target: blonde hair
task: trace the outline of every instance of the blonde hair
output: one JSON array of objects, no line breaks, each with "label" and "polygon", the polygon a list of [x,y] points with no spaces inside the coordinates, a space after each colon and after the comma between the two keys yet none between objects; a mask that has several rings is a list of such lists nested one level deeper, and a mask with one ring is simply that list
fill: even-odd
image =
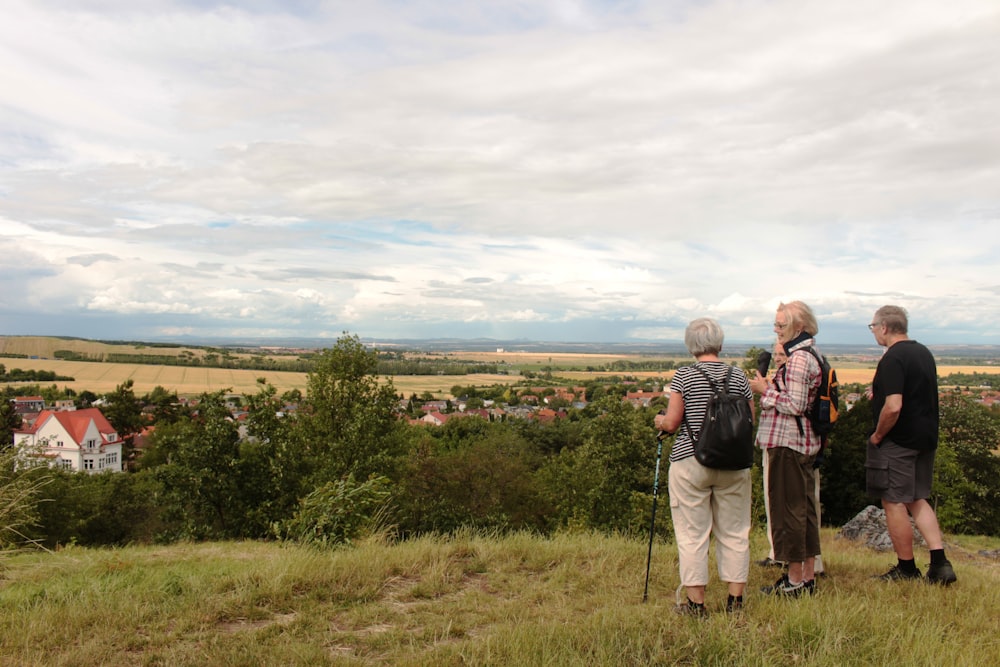
[{"label": "blonde hair", "polygon": [[810,307],[802,301],[797,300],[787,303],[780,303],[777,309],[785,315],[787,323],[794,330],[800,328],[811,336],[817,335],[819,330],[818,323],[814,314]]}]

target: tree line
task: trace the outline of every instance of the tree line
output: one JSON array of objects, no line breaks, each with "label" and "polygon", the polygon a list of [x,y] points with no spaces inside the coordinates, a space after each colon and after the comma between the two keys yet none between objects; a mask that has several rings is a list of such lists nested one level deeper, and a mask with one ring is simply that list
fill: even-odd
[{"label": "tree line", "polygon": [[[401,537],[473,527],[500,531],[526,529],[543,534],[570,528],[641,534],[649,529],[656,442],[652,421],[665,399],[637,409],[613,393],[597,395],[584,407],[567,409],[567,418],[548,423],[531,420],[489,421],[475,416],[453,419],[438,427],[411,424],[399,415],[399,399],[391,383],[378,381],[378,355],[347,335],[318,355],[295,414],[284,414],[286,399],[262,379],[255,394],[245,398],[245,434],[233,416],[225,390],[203,394],[194,406],[183,406],[163,388],[139,398],[128,381],[106,396],[102,411],[129,443],[150,422],[154,426],[148,447],[126,473],[90,475],[43,469],[15,470],[10,455],[4,460],[0,490],[21,493],[30,511],[17,517],[17,533],[5,533],[9,545],[17,535],[50,547],[61,544],[105,545],[216,539],[288,539],[325,544],[345,544],[376,524]],[[943,527],[948,532],[1000,535],[1000,460],[995,451],[1000,440],[1000,415],[965,396],[945,391],[941,404],[941,437],[932,499]],[[840,526],[873,501],[864,494],[864,450],[872,419],[869,403],[864,399],[842,414],[821,465],[824,523]],[[764,523],[759,464],[754,469],[754,519]],[[658,512],[655,530],[662,539],[672,539],[669,512]],[[9,402],[0,425],[9,431]],[[743,367],[752,368],[755,354],[749,350]]]},{"label": "tree line", "polygon": [[31,382],[74,381],[73,377],[60,375],[52,371],[40,370],[32,369],[26,370],[19,368],[14,368],[9,370],[2,364],[0,364],[0,383]]},{"label": "tree line", "polygon": [[[69,350],[55,350],[53,356],[59,360],[101,363],[126,363],[131,364],[218,368],[240,370],[259,370],[308,373],[314,370],[321,355],[307,353],[293,357],[274,358],[260,354],[238,356],[227,350],[216,351],[210,350],[199,356],[185,349],[176,355],[112,352],[88,353]],[[420,358],[408,358],[395,353],[375,352],[376,358],[375,372],[384,376],[407,375],[439,375],[498,374],[506,371],[498,363]]]}]

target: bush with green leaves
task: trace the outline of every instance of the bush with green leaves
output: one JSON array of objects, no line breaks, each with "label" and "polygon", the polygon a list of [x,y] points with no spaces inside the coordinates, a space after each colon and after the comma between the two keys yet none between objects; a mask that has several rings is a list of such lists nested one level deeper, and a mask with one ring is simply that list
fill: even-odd
[{"label": "bush with green leaves", "polygon": [[374,476],[363,482],[358,482],[351,476],[334,482],[328,482],[306,495],[292,518],[274,525],[274,532],[279,538],[304,544],[328,547],[348,545],[362,535],[382,527],[391,495],[389,479],[381,476]]},{"label": "bush with green leaves", "polygon": [[507,424],[491,424],[477,417],[450,420],[444,427],[430,429],[413,445],[404,467],[399,486],[399,526],[402,533],[450,532],[463,526],[503,530],[516,529],[544,530],[552,512],[545,501],[536,475],[541,459],[532,445]]}]

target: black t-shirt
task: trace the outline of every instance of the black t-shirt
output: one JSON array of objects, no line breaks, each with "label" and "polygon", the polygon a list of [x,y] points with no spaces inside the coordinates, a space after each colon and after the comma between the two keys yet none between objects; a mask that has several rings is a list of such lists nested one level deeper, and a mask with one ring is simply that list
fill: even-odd
[{"label": "black t-shirt", "polygon": [[902,340],[887,349],[878,365],[873,382],[873,418],[876,426],[887,395],[902,394],[902,407],[898,420],[886,437],[901,446],[913,449],[926,450],[937,448],[938,441],[939,408],[936,366],[933,356],[925,346],[913,340]]}]

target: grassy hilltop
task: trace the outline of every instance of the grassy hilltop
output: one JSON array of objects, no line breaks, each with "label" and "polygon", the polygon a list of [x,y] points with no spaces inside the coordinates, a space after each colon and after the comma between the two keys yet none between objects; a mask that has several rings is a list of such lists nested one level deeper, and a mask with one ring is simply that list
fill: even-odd
[{"label": "grassy hilltop", "polygon": [[[641,603],[647,541],[587,533],[537,537],[526,534],[488,537],[467,533],[451,538],[421,538],[392,545],[381,535],[351,548],[329,551],[265,542],[211,543],[96,550],[69,548],[58,552],[14,555],[2,561],[0,663],[7,665],[509,665],[859,665],[1000,665],[1000,564],[976,551],[999,546],[976,540],[949,547],[960,581],[947,590],[917,582],[886,584],[868,580],[893,559],[823,531],[827,577],[821,580],[816,598],[774,601],[755,592],[775,577],[775,571],[752,568],[745,613],[735,618],[722,613],[726,589],[713,577],[707,602],[714,613],[706,620],[682,618],[672,613],[677,576],[675,547],[657,542],[653,549],[649,602]],[[764,553],[763,534],[756,532],[754,554]],[[917,562],[926,566],[926,551]]]}]

